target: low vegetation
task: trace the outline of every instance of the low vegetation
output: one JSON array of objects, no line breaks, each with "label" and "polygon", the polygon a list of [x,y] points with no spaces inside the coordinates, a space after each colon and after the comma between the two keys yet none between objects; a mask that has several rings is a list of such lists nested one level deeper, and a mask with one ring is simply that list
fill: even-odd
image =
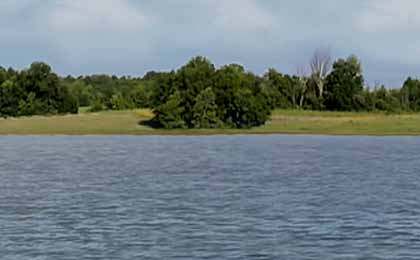
[{"label": "low vegetation", "polygon": [[[145,109],[132,110],[92,112],[82,112],[77,115],[55,116],[38,116],[0,119],[0,134],[5,135],[216,135],[221,134],[225,135],[234,134],[317,134],[340,135],[420,135],[420,114],[412,113],[391,114],[383,112],[338,112],[318,111],[274,110],[271,117],[265,125],[248,129],[156,129],[138,123],[150,120],[154,116],[151,110]],[[89,109],[81,109],[86,111]]]}]

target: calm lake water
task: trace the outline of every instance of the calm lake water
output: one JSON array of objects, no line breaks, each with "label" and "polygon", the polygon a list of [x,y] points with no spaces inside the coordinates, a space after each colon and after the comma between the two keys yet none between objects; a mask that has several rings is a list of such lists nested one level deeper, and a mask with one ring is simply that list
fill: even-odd
[{"label": "calm lake water", "polygon": [[420,259],[420,138],[402,137],[329,137],[272,135],[268,136],[161,137],[0,137],[0,258],[9,260],[40,259],[280,259]]}]

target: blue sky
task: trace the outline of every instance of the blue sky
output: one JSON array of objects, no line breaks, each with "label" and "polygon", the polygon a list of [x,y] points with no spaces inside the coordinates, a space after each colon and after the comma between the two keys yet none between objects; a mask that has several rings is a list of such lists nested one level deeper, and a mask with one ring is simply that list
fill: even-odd
[{"label": "blue sky", "polygon": [[73,74],[112,73],[120,75],[142,75],[149,70],[165,70],[177,68],[194,55],[205,55],[217,65],[229,63],[241,63],[249,70],[261,74],[271,66],[284,73],[295,73],[297,67],[306,64],[315,49],[321,47],[329,47],[335,58],[356,54],[362,61],[367,82],[372,85],[376,82],[384,83],[392,87],[399,87],[407,76],[419,76],[420,69],[420,0],[354,0],[350,1],[330,0],[0,0],[0,23],[2,36],[0,43],[0,65],[24,68],[34,61],[46,61],[61,75]]}]

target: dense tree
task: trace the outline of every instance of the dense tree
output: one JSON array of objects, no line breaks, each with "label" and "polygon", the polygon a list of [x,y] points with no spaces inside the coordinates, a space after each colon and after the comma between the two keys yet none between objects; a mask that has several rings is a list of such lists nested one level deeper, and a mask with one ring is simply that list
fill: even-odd
[{"label": "dense tree", "polygon": [[78,102],[69,91],[67,87],[63,86],[60,82],[59,77],[52,71],[50,66],[41,62],[36,62],[31,65],[29,69],[18,72],[10,69],[6,72],[4,69],[0,69],[0,81],[2,81],[0,88],[0,116],[17,116],[43,114],[74,113],[78,113]]},{"label": "dense tree", "polygon": [[296,75],[283,74],[271,68],[262,77],[246,71],[241,65],[234,64],[223,66],[217,69],[207,58],[198,56],[192,59],[176,71],[166,72],[150,71],[141,78],[137,77],[108,75],[72,76],[60,77],[54,73],[49,65],[41,62],[35,62],[27,69],[21,71],[0,67],[0,116],[16,116],[71,113],[78,113],[78,106],[87,106],[91,112],[107,109],[118,110],[140,108],[151,108],[156,115],[149,123],[156,127],[169,128],[215,128],[219,127],[248,128],[264,124],[269,118],[271,109],[295,109],[357,111],[385,111],[389,112],[412,111],[420,111],[420,80],[408,78],[401,89],[390,89],[378,85],[374,89],[365,88],[361,65],[355,56],[337,60],[330,71],[330,56],[328,51],[320,50],[315,52],[309,64],[310,71],[299,69]]},{"label": "dense tree", "polygon": [[216,72],[214,89],[216,96],[216,101],[218,108],[218,115],[227,127],[242,128],[247,128],[264,124],[270,114],[270,101],[267,95],[264,91],[264,87],[256,76],[250,73],[246,73],[243,67],[239,65],[234,64],[223,67]]},{"label": "dense tree", "polygon": [[22,114],[19,108],[19,104],[23,99],[26,94],[20,86],[16,84],[16,82],[12,80],[5,80],[0,86],[0,116],[17,116]]},{"label": "dense tree", "polygon": [[262,86],[262,79],[250,73],[245,72],[244,68],[236,64],[225,66],[216,71],[214,65],[204,57],[195,57],[176,72],[158,80],[162,85],[154,87],[156,93],[151,96],[160,97],[159,102],[154,97],[153,107],[156,115],[151,121],[152,126],[167,128],[213,128],[220,127],[247,128],[263,124],[267,120],[270,113],[270,103]]},{"label": "dense tree", "polygon": [[151,73],[147,80],[139,78],[124,76],[120,77],[101,74],[97,75],[83,76],[76,78],[69,76],[61,79],[63,85],[66,85],[74,96],[76,96],[81,106],[89,106],[91,111],[96,111],[104,109],[111,110],[117,110],[149,107],[152,98],[151,96],[154,78],[160,73]]},{"label": "dense tree", "polygon": [[76,97],[72,95],[68,89],[69,88],[63,87],[65,86],[60,86],[59,89],[58,102],[57,111],[59,114],[63,114],[68,113],[77,114],[79,110],[79,103]]},{"label": "dense tree", "polygon": [[420,81],[416,79],[413,79],[409,77],[404,83],[402,88],[401,91],[401,101],[403,105],[406,110],[416,111],[420,111]]},{"label": "dense tree", "polygon": [[272,108],[293,109],[298,107],[298,100],[300,100],[300,96],[303,94],[302,87],[297,77],[292,77],[288,75],[284,75],[278,72],[274,69],[270,69],[264,76],[265,84],[264,86],[266,89]]},{"label": "dense tree", "polygon": [[326,96],[325,105],[327,110],[336,110],[347,111],[356,110],[356,104],[355,97],[362,93],[364,85],[364,78],[363,78],[361,65],[358,59],[355,56],[351,56],[346,59],[339,59],[334,63],[332,72],[326,77]]},{"label": "dense tree", "polygon": [[90,106],[94,98],[93,89],[92,85],[87,85],[83,80],[79,79],[75,80],[70,83],[65,83],[69,89],[69,90],[74,97],[78,100],[80,106],[84,107],[89,106]]},{"label": "dense tree", "polygon": [[9,75],[8,71],[4,68],[0,66],[0,84],[1,84],[5,81],[9,79],[10,76]]},{"label": "dense tree", "polygon": [[213,85],[213,79],[215,71],[215,67],[208,59],[199,56],[192,59],[184,66],[180,68],[177,72],[175,77],[175,81],[176,87],[182,97],[182,105],[184,109],[183,117],[185,122],[188,127],[194,127],[193,121],[194,119],[194,106],[196,101],[196,97],[205,89]]},{"label": "dense tree", "polygon": [[160,73],[158,74],[150,81],[149,82],[151,90],[150,98],[149,103],[151,107],[156,107],[167,102],[170,96],[174,93],[175,89],[174,85],[175,83],[175,73],[176,72],[172,71],[168,73]]},{"label": "dense tree", "polygon": [[195,104],[193,108],[193,122],[194,128],[217,128],[222,126],[222,121],[218,118],[217,113],[216,97],[213,92],[212,88],[208,87],[199,94],[196,98]]},{"label": "dense tree", "polygon": [[138,85],[128,92],[127,99],[130,99],[133,107],[136,108],[146,108],[151,106],[150,102],[152,93],[152,89],[150,85],[150,84],[143,83],[139,83]]},{"label": "dense tree", "polygon": [[170,95],[165,103],[159,105],[154,109],[155,117],[150,121],[150,125],[157,128],[163,128],[167,129],[178,128],[186,128],[187,126],[183,117],[183,113],[185,112],[185,108],[182,105],[182,97],[180,92],[177,90],[172,94]]},{"label": "dense tree", "polygon": [[392,112],[396,112],[400,110],[400,102],[398,98],[391,90],[387,90],[383,84],[382,86],[375,88],[372,94],[374,97],[374,108],[375,110]]}]

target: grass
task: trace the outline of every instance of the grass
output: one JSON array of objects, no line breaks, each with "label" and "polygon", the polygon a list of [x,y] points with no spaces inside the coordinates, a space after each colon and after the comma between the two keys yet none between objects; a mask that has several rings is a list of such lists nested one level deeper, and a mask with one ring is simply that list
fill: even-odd
[{"label": "grass", "polygon": [[380,136],[395,135],[420,135],[420,114],[398,114],[390,115],[383,113],[324,112],[314,111],[282,110],[273,111],[272,119],[266,125],[251,129],[239,130],[225,129],[161,130],[153,129],[140,125],[139,122],[149,119],[153,116],[150,110],[110,111],[91,113],[86,108],[82,108],[79,115],[51,116],[40,116],[16,118],[0,119],[0,135],[204,135],[227,134],[311,134],[334,135],[376,135]]},{"label": "grass", "polygon": [[303,111],[286,111],[278,110],[273,112],[272,121],[262,128],[285,133],[298,134],[318,134],[341,135],[378,135],[382,136],[387,135],[420,135],[420,114],[409,113],[399,114],[395,114],[364,112],[337,112]]}]

